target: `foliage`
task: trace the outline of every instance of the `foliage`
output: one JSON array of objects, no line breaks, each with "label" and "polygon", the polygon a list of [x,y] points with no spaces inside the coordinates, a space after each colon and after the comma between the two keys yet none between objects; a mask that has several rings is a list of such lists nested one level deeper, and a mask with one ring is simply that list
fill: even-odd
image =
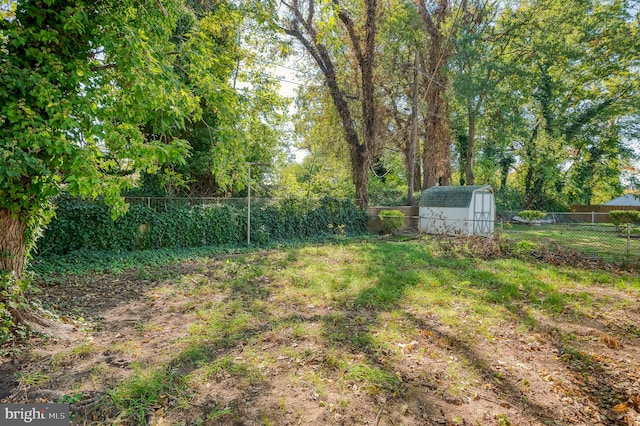
[{"label": "foliage", "polygon": [[402,226],[404,218],[404,214],[398,210],[384,210],[379,213],[379,219],[380,217],[382,231],[384,234],[388,234],[392,233],[397,230]]},{"label": "foliage", "polygon": [[299,112],[294,117],[296,128],[304,137],[298,144],[299,148],[307,150],[309,154],[304,157],[300,163],[294,162],[287,164],[281,171],[273,194],[279,197],[327,197],[344,198],[354,195],[348,163],[345,159],[346,151],[335,145],[338,136],[331,134],[336,132],[335,120],[324,116],[329,112],[321,113],[314,108],[321,109],[319,105],[312,106],[313,100],[310,93],[309,98],[305,101],[298,99],[298,106],[304,109],[306,113]]},{"label": "foliage", "polygon": [[[184,164],[172,164],[162,169],[156,179],[162,188],[161,195],[178,196],[221,196],[240,193],[247,185],[247,162],[272,163],[282,150],[284,130],[283,125],[287,103],[277,92],[278,88],[277,80],[271,79],[260,62],[263,45],[256,47],[259,43],[266,44],[263,30],[260,42],[256,42],[258,28],[247,30],[251,26],[253,14],[246,5],[220,1],[212,5],[190,2],[195,11],[185,10],[172,37],[180,48],[194,53],[181,58],[175,67],[185,82],[191,82],[192,93],[199,98],[202,114],[198,119],[188,122],[177,136],[188,141],[191,154]],[[142,187],[135,194],[144,196],[157,194],[157,186]],[[238,83],[244,87],[237,89]]]},{"label": "foliage", "polygon": [[495,197],[496,204],[496,208],[498,212],[506,212],[515,211],[519,210],[522,206],[522,202],[523,196],[520,192],[513,188],[508,186],[500,188]]},{"label": "foliage", "polygon": [[518,213],[518,217],[519,216],[527,221],[532,222],[536,220],[542,219],[548,215],[544,212],[539,211],[535,210],[523,210]]},{"label": "foliage", "polygon": [[339,119],[343,133],[343,139],[348,147],[352,178],[355,188],[357,204],[365,208],[369,202],[368,190],[369,170],[373,159],[377,157],[381,151],[377,135],[377,125],[376,88],[374,81],[376,66],[376,35],[378,31],[378,18],[379,12],[377,2],[341,2],[336,0],[333,4],[319,2],[313,0],[291,3],[281,2],[282,9],[273,12],[274,25],[293,40],[297,41],[316,64],[323,78],[324,90],[330,97],[333,110]]},{"label": "foliage", "polygon": [[[23,324],[16,323],[11,312],[23,307],[28,303],[24,296],[24,293],[29,283],[29,277],[23,277],[17,281],[14,274],[0,270],[0,346],[14,339],[21,339],[29,335],[29,331]],[[2,354],[2,350],[0,350],[0,357]]]},{"label": "foliage", "polygon": [[614,225],[619,226],[622,224],[628,224],[640,223],[640,211],[634,210],[614,210],[609,212],[609,216],[611,221]]},{"label": "foliage", "polygon": [[153,173],[167,162],[182,163],[188,154],[188,145],[176,135],[189,120],[197,119],[201,113],[198,98],[192,88],[201,84],[196,78],[186,82],[176,71],[177,59],[196,54],[194,45],[177,46],[171,38],[183,9],[182,0],[164,0],[155,4],[128,0],[116,2],[93,2],[69,0],[18,0],[11,14],[0,16],[0,178],[0,213],[5,217],[0,234],[18,228],[11,240],[0,239],[0,269],[12,270],[18,279],[36,239],[53,215],[52,200],[62,192],[93,199],[99,196],[112,208],[111,214],[116,217],[127,209],[120,192],[131,186],[140,172]]},{"label": "foliage", "polygon": [[11,282],[9,280],[9,273],[0,273],[0,293],[2,293],[0,297],[0,346],[9,340],[12,331],[15,326],[12,316],[7,305],[11,299],[9,294],[11,286]]},{"label": "foliage", "polygon": [[[637,114],[636,100],[639,88],[637,81],[637,23],[630,19],[628,5],[625,1],[602,2],[554,1],[550,2],[533,2],[525,7],[506,11],[501,14],[499,24],[509,27],[515,23],[527,22],[506,47],[504,66],[507,75],[500,89],[506,91],[516,104],[523,133],[518,137],[519,142],[513,145],[522,155],[522,164],[518,169],[519,183],[524,190],[524,208],[550,208],[562,198],[565,204],[572,202],[588,204],[597,191],[619,192],[619,170],[630,160],[630,152],[626,148],[623,134],[632,128],[624,117]],[[501,105],[503,111],[512,110]]]},{"label": "foliage", "polygon": [[[102,193],[109,203],[118,203],[120,189],[131,184],[130,175],[137,170],[154,170],[159,163],[185,155],[185,145],[178,140],[171,141],[165,137],[184,125],[186,117],[197,112],[198,106],[172,70],[175,46],[167,39],[175,25],[179,2],[164,1],[166,17],[158,7],[140,8],[132,2],[101,3],[59,1],[20,1],[15,20],[0,19],[0,88],[0,133],[2,164],[0,168],[0,208],[7,208],[33,229],[48,208],[48,201],[64,187],[68,192],[93,198]],[[139,126],[149,126],[159,138],[147,141]],[[46,21],[46,28],[38,26]]]},{"label": "foliage", "polygon": [[[64,199],[59,202],[56,216],[38,243],[38,251],[41,255],[64,254],[79,250],[124,251],[143,249],[178,248],[208,246],[224,246],[244,243],[246,239],[246,208],[223,203],[199,205],[191,205],[185,201],[157,209],[141,205],[132,205],[126,214],[112,221],[108,206],[101,202],[85,202],[72,199]],[[334,234],[333,229],[343,226],[347,235],[361,234],[366,230],[366,215],[349,201],[327,198],[312,200],[290,198],[264,205],[252,206],[251,231],[251,241],[261,244],[277,241],[317,238]]]}]

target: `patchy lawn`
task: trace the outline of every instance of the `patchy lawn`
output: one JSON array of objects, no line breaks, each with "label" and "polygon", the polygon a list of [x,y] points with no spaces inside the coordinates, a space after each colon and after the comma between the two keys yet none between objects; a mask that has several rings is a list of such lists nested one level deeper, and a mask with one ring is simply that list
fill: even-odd
[{"label": "patchy lawn", "polygon": [[250,255],[200,259],[109,274],[70,275],[65,278],[39,280],[40,300],[78,329],[66,340],[33,338],[0,360],[0,396],[2,402],[70,402],[74,424],[233,425],[341,424],[364,425],[640,425],[640,276],[626,272],[587,270],[512,259],[483,260],[423,241],[378,242],[310,247]]},{"label": "patchy lawn", "polygon": [[627,229],[620,229],[610,224],[569,223],[571,224],[545,224],[529,226],[525,225],[510,225],[505,228],[504,233],[515,239],[555,246],[577,251],[587,257],[604,259],[610,261],[623,262],[640,269],[640,235],[635,232],[627,237]]}]

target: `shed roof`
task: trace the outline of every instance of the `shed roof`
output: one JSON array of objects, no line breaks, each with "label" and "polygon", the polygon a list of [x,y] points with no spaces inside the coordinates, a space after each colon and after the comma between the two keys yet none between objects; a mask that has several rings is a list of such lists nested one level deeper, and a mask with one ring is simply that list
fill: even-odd
[{"label": "shed roof", "polygon": [[640,206],[640,202],[638,198],[632,194],[626,194],[626,195],[618,197],[609,201],[603,204],[605,205],[612,206]]},{"label": "shed roof", "polygon": [[424,207],[441,207],[464,208],[469,207],[473,196],[473,193],[477,191],[488,192],[493,192],[490,185],[476,185],[474,186],[437,186],[426,189],[422,192],[419,206]]}]

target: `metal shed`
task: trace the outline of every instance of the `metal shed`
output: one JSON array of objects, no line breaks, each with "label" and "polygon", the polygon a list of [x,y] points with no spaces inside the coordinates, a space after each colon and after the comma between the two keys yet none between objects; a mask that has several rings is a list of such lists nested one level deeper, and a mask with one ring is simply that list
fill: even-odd
[{"label": "metal shed", "polygon": [[492,188],[488,185],[480,185],[476,186],[439,186],[428,188],[422,192],[419,205],[420,225],[421,231],[430,234],[455,234],[460,233],[468,235],[477,235],[490,236],[494,233],[495,213],[495,200]]}]

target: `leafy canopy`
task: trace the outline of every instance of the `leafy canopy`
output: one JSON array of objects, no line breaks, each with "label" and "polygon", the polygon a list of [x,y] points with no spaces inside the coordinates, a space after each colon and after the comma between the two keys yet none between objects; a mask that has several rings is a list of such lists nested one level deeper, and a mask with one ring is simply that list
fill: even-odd
[{"label": "leafy canopy", "polygon": [[[179,0],[148,2],[132,0],[23,0],[13,4],[13,11],[0,18],[0,209],[7,209],[33,230],[50,216],[50,199],[64,190],[72,194],[93,198],[101,195],[119,211],[125,210],[120,194],[121,189],[132,185],[135,174],[140,171],[153,172],[165,161],[182,159],[187,153],[187,144],[173,136],[192,117],[199,117],[199,99],[175,71],[174,62],[184,54],[170,39],[183,6]],[[193,48],[193,42],[180,45],[184,49]]]}]

